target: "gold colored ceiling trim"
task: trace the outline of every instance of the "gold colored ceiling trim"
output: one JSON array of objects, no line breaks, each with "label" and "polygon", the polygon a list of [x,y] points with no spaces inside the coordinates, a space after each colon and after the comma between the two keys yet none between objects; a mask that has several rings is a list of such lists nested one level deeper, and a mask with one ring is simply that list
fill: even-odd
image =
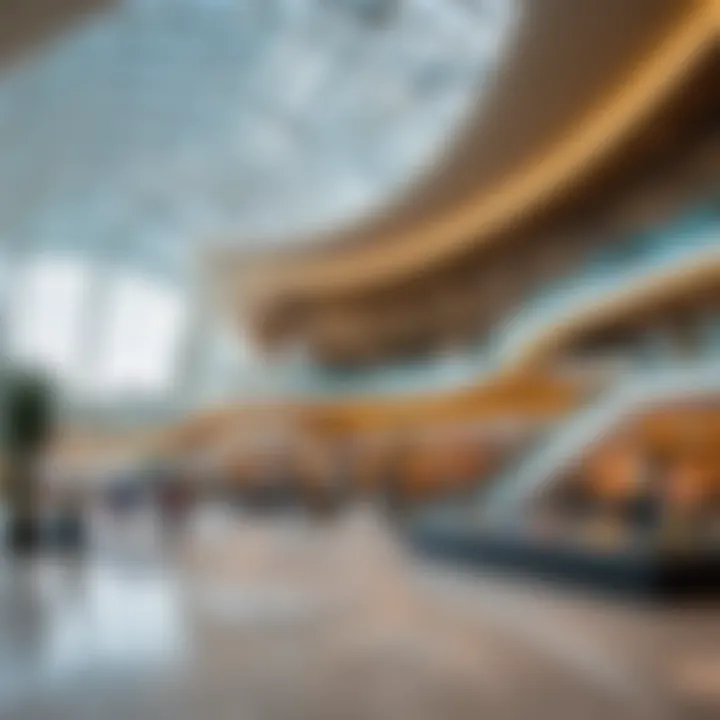
[{"label": "gold colored ceiling trim", "polygon": [[720,257],[713,262],[706,258],[670,271],[643,283],[637,284],[604,299],[602,303],[579,309],[571,318],[556,324],[534,340],[529,342],[516,358],[508,364],[508,372],[526,371],[530,368],[536,368],[560,353],[582,335],[645,312],[672,297],[685,297],[703,287],[715,282],[720,283]]},{"label": "gold colored ceiling trim", "polygon": [[583,177],[588,175],[621,146],[623,142],[647,120],[696,68],[717,43],[718,11],[716,0],[698,5],[611,96],[575,130],[554,146],[530,167],[512,176],[495,191],[469,201],[451,215],[443,217],[421,229],[365,247],[360,246],[325,256],[318,255],[304,259],[296,257],[286,264],[278,260],[247,262],[248,272],[237,291],[241,302],[243,298],[264,305],[285,296],[312,298],[352,292],[410,276],[456,255],[468,247],[482,245],[519,220],[554,202]]}]

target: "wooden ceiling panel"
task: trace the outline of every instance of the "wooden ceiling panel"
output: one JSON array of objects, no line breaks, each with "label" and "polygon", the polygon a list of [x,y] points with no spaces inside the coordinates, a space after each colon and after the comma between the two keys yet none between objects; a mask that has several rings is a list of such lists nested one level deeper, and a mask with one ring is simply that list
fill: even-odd
[{"label": "wooden ceiling panel", "polygon": [[23,57],[57,35],[67,30],[93,13],[107,11],[117,0],[11,0],[0,3],[0,68]]}]

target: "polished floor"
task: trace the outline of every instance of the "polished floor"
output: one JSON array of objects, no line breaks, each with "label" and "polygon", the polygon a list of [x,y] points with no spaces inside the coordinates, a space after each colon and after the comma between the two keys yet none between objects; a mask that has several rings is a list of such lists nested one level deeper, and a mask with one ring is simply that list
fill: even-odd
[{"label": "polished floor", "polygon": [[92,552],[82,563],[47,559],[24,563],[0,562],[0,719],[5,720],[260,720],[509,718],[591,720],[595,718],[720,718],[720,611],[711,607],[653,608],[577,595],[555,588],[453,571],[410,555],[378,516],[368,509],[358,509],[338,519],[318,524],[298,515],[263,519],[204,511],[181,537],[164,538],[148,514],[128,524],[99,523]]}]

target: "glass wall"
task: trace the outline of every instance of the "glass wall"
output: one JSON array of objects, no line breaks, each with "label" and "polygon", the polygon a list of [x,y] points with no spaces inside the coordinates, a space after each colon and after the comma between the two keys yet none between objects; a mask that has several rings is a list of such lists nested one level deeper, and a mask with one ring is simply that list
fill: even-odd
[{"label": "glass wall", "polygon": [[129,267],[106,268],[96,262],[70,255],[39,253],[23,258],[7,259],[3,282],[4,295],[3,312],[5,355],[14,363],[42,371],[55,379],[67,397],[96,404],[119,400],[158,401],[168,398],[177,388],[178,372],[188,325],[185,291],[164,278]]}]

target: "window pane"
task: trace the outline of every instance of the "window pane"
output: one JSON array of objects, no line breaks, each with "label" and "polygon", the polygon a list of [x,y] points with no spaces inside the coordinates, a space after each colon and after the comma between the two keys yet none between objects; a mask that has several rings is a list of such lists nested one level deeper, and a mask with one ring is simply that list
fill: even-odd
[{"label": "window pane", "polygon": [[180,298],[169,289],[138,276],[126,275],[116,280],[110,287],[109,308],[106,325],[102,333],[97,381],[100,391],[111,395],[129,392],[144,395],[154,395],[169,390],[172,386],[177,366],[177,355],[184,327],[185,312]]},{"label": "window pane", "polygon": [[10,353],[19,360],[44,369],[66,380],[77,379],[82,358],[82,345],[83,307],[89,279],[89,271],[86,265],[73,260],[53,259],[48,258],[34,261],[21,272],[16,292],[12,295],[9,321]]}]

